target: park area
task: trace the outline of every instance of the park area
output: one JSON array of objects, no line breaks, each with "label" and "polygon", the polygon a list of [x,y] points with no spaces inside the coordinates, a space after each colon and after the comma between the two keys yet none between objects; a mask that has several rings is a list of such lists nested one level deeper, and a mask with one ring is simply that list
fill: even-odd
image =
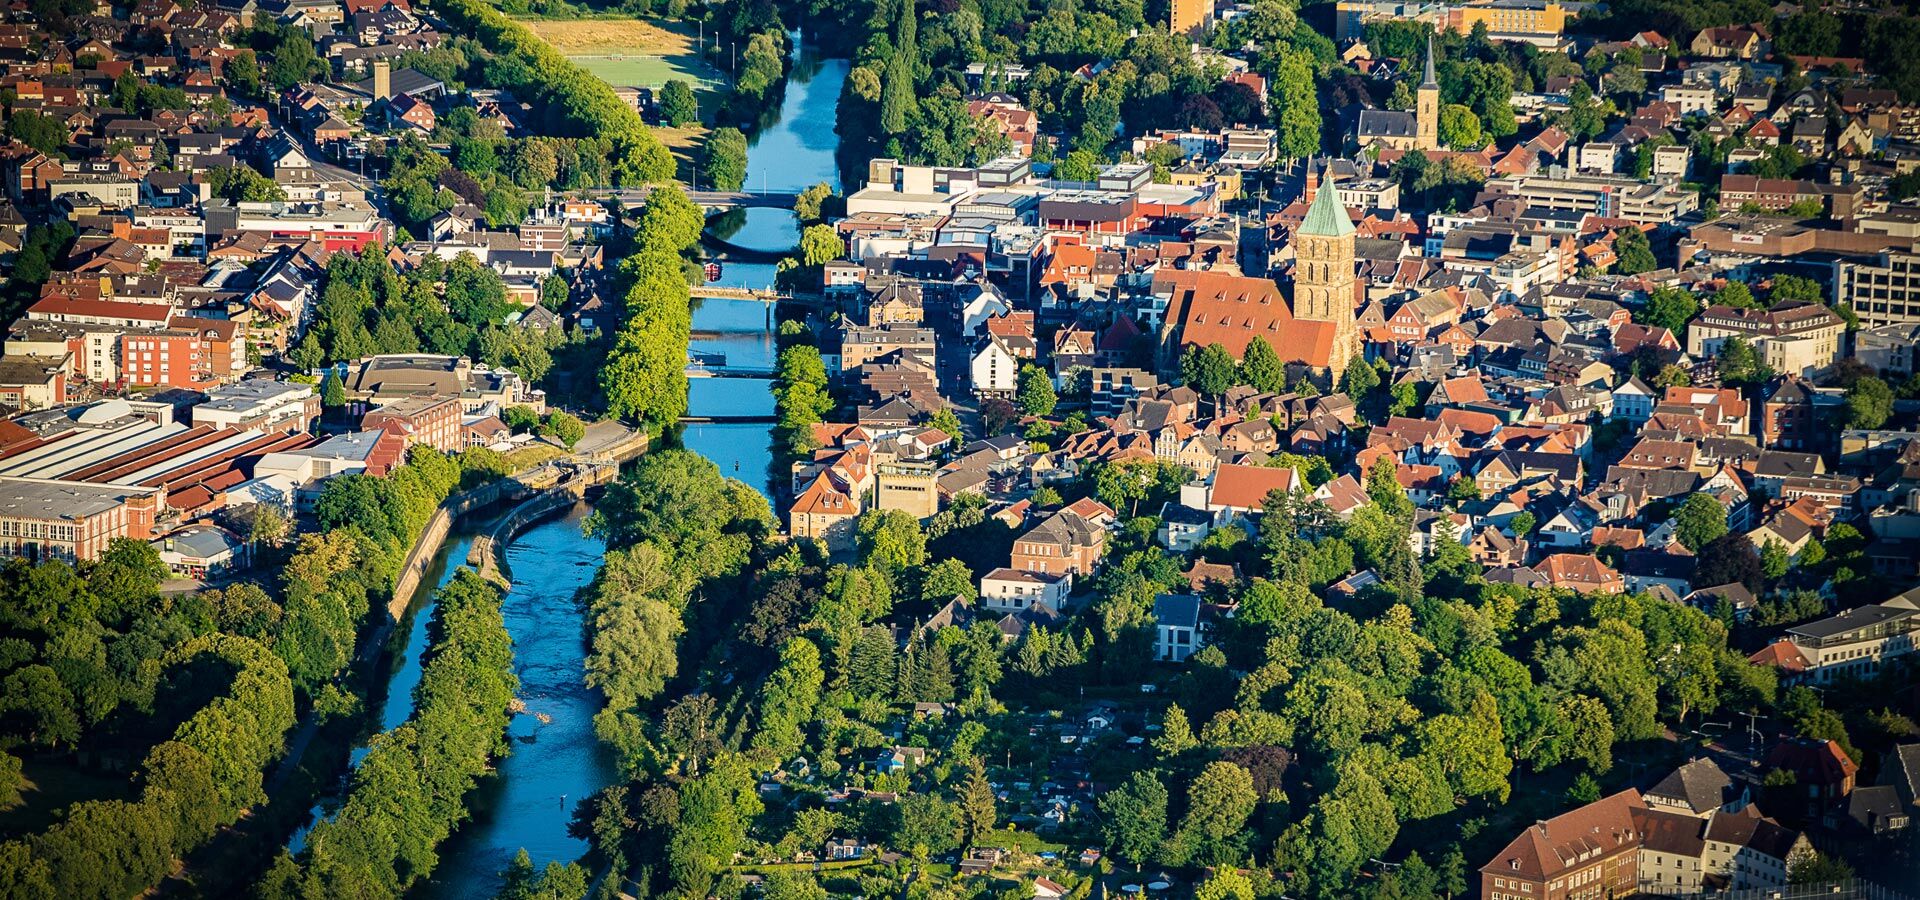
[{"label": "park area", "polygon": [[[523,24],[569,59],[613,86],[658,88],[671,79],[683,79],[692,84],[703,112],[721,100],[726,75],[700,58],[698,36],[692,29],[678,24],[629,19],[593,18],[589,19],[527,19]],[[656,133],[669,146],[679,150],[697,141],[703,128],[659,128]]]}]

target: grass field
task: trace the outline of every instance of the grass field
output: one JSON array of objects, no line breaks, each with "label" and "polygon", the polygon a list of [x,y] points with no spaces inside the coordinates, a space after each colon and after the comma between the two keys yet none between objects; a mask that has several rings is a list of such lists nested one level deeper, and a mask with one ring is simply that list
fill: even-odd
[{"label": "grass field", "polygon": [[576,20],[523,20],[523,24],[560,52],[609,83],[622,86],[657,87],[674,78],[685,78],[699,88],[713,91],[725,83],[725,75],[699,58],[696,35],[677,26],[669,27],[634,19],[584,19]]},{"label": "grass field", "polygon": [[[664,24],[628,18],[570,20],[526,19],[521,23],[581,67],[612,85],[658,88],[671,79],[685,79],[693,85],[702,111],[712,108],[722,100],[727,76],[700,58],[696,33],[673,22]],[[657,136],[670,148],[681,152],[698,144],[706,132],[702,127],[656,129]]]}]

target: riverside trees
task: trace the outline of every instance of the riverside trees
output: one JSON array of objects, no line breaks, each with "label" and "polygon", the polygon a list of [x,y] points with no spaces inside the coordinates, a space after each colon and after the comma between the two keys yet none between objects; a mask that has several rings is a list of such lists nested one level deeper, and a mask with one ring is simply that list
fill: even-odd
[{"label": "riverside trees", "polygon": [[657,431],[673,425],[685,412],[687,391],[685,368],[691,328],[691,313],[685,254],[695,246],[704,223],[699,210],[676,187],[656,188],[641,214],[634,236],[636,252],[621,261],[620,276],[626,287],[625,316],[599,375],[609,414],[637,421],[646,428]]},{"label": "riverside trees", "polygon": [[506,753],[505,730],[518,677],[513,674],[511,642],[500,611],[500,589],[464,568],[437,594],[431,644],[415,694],[415,711],[406,723],[375,737],[353,777],[353,785],[337,815],[314,826],[298,859],[283,851],[260,886],[259,895],[269,898],[319,896],[397,897],[437,867],[436,848],[467,815],[465,797],[494,758]]}]

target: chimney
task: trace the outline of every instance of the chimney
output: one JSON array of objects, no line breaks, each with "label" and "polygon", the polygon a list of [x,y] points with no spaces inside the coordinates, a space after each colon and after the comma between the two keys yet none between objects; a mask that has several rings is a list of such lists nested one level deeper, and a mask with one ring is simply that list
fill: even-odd
[{"label": "chimney", "polygon": [[1319,179],[1318,170],[1313,157],[1309,156],[1306,163],[1305,182],[1303,201],[1309,205],[1313,203],[1316,195]]},{"label": "chimney", "polygon": [[391,84],[391,63],[386,60],[377,60],[372,63],[372,92],[374,101],[382,101],[390,99],[392,95]]}]

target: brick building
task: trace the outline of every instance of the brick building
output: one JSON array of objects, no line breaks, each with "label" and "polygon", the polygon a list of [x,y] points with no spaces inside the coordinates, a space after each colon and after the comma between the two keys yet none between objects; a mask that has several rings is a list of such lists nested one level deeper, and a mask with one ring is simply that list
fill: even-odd
[{"label": "brick building", "polygon": [[461,430],[462,412],[458,398],[423,395],[392,401],[367,413],[362,420],[363,429],[386,431],[400,436],[408,448],[423,444],[444,452],[457,452],[464,446]]},{"label": "brick building", "polygon": [[36,560],[90,561],[98,557],[114,539],[150,540],[163,493],[155,488],[9,477],[0,479],[0,555]]}]

